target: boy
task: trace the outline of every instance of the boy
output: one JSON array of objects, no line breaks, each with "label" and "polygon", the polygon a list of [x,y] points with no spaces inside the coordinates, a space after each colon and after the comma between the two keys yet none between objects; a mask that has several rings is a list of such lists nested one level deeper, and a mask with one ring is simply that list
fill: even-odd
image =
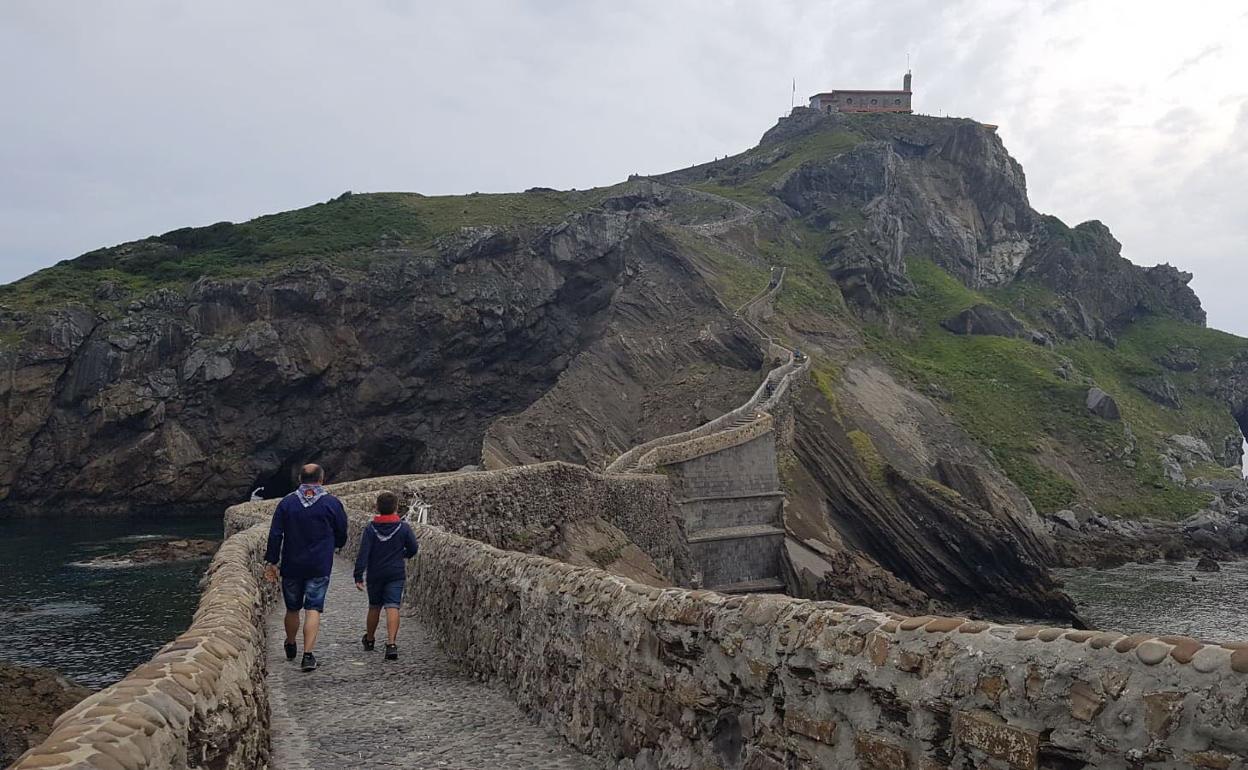
[{"label": "boy", "polygon": [[373,651],[375,644],[375,632],[379,622],[381,610],[385,608],[388,640],[384,656],[386,660],[398,660],[397,637],[399,622],[399,612],[406,575],[405,560],[414,557],[418,550],[418,543],[412,528],[397,515],[398,497],[389,491],[378,494],[376,502],[377,515],[364,529],[354,571],[354,578],[358,590],[365,590],[365,573],[367,573],[367,589],[369,605],[366,623],[366,631],[361,641],[365,651]]}]

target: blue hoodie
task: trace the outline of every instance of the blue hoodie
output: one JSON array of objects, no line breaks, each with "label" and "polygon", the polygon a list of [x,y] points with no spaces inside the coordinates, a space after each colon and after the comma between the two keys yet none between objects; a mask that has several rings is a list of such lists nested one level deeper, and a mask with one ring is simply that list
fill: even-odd
[{"label": "blue hoodie", "polygon": [[376,519],[365,527],[361,537],[361,544],[354,571],[355,582],[361,582],[366,571],[369,584],[377,584],[406,579],[405,560],[415,556],[418,550],[418,543],[411,527],[403,521],[380,521]]},{"label": "blue hoodie", "polygon": [[346,513],[340,501],[318,485],[301,485],[299,489],[283,498],[274,512],[268,539],[265,561],[271,564],[280,564],[282,577],[311,578],[331,575],[334,551],[346,544],[348,529]]}]

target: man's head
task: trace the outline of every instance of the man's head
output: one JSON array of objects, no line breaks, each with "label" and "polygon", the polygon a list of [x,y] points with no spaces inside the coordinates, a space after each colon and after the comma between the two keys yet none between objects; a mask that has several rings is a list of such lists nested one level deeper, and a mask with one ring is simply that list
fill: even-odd
[{"label": "man's head", "polygon": [[390,515],[397,513],[398,503],[398,497],[393,493],[388,491],[384,491],[377,496],[376,505],[378,513],[384,515]]},{"label": "man's head", "polygon": [[316,464],[309,463],[301,467],[299,479],[301,484],[321,484],[324,480],[324,471],[322,467]]}]

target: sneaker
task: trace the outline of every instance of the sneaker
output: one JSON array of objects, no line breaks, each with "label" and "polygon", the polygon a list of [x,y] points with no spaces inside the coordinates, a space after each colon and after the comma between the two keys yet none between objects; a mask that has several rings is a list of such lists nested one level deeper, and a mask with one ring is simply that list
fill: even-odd
[{"label": "sneaker", "polygon": [[296,644],[293,642],[284,642],[284,648],[285,656],[288,661],[294,660],[297,650]]},{"label": "sneaker", "polygon": [[385,644],[385,652],[384,656],[385,660],[398,660],[398,649],[397,644]]},{"label": "sneaker", "polygon": [[305,652],[302,658],[301,670],[304,672],[310,672],[316,670],[318,666],[317,660],[313,653]]},{"label": "sneaker", "polygon": [[368,637],[366,633],[362,638],[361,641],[364,651],[373,651],[375,648],[375,639]]}]

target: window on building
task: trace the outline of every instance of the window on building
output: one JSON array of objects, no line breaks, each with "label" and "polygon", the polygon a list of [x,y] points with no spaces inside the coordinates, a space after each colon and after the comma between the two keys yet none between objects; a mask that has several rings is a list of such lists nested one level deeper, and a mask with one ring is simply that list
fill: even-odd
[{"label": "window on building", "polygon": [[852,97],[847,97],[846,96],[845,101],[848,104],[853,102]]},{"label": "window on building", "polygon": [[902,99],[898,98],[896,99],[895,100],[895,105],[899,105],[901,104],[901,100]]},{"label": "window on building", "polygon": [[874,105],[878,104],[878,100],[873,98],[870,102],[873,106]]}]

